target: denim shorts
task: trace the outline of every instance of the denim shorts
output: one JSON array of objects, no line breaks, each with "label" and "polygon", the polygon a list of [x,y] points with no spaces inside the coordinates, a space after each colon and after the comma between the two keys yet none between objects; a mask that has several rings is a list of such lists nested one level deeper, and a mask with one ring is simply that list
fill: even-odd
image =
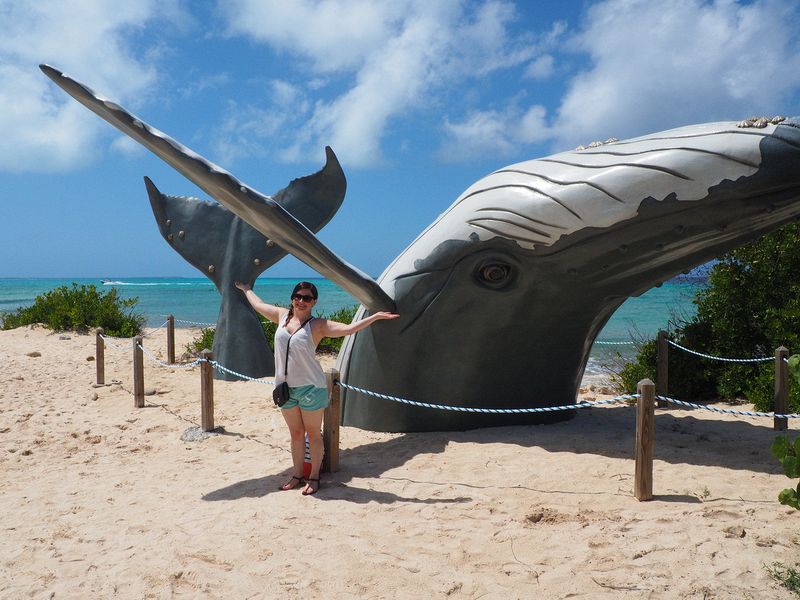
[{"label": "denim shorts", "polygon": [[307,385],[296,387],[289,387],[289,400],[280,408],[283,410],[291,409],[297,406],[304,411],[313,411],[326,408],[329,403],[327,389],[315,387],[314,385]]}]

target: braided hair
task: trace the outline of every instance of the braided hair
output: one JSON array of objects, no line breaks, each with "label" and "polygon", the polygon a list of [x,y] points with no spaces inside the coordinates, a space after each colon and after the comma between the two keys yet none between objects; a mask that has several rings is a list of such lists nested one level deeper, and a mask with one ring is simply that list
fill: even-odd
[{"label": "braided hair", "polygon": [[308,289],[315,300],[318,298],[318,292],[316,286],[312,283],[304,281],[300,281],[294,288],[290,297],[290,303],[288,312],[284,327],[286,327],[292,318],[294,314],[292,300],[292,298],[299,290]]}]

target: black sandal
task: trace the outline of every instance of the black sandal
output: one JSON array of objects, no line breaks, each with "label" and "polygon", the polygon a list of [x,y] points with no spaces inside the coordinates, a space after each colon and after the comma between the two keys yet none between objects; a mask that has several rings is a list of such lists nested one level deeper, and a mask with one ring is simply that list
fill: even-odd
[{"label": "black sandal", "polygon": [[[283,491],[289,491],[295,489],[303,483],[304,483],[303,477],[299,476],[295,476],[293,475],[290,480],[284,484],[279,488]],[[297,483],[293,484],[296,479]]]},{"label": "black sandal", "polygon": [[[301,493],[306,496],[315,494],[319,490],[320,486],[320,478],[308,478],[306,481],[307,486],[310,486],[306,489]],[[316,482],[316,487],[311,487],[311,482]]]}]

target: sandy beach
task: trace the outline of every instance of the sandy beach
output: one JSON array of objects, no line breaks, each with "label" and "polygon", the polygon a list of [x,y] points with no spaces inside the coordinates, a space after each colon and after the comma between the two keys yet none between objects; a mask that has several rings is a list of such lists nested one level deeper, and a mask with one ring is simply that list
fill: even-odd
[{"label": "sandy beach", "polygon": [[[777,493],[791,484],[768,451],[774,436],[771,420],[673,408],[657,410],[655,430],[654,501],[640,503],[632,496],[635,411],[627,406],[597,407],[561,424],[422,434],[386,434],[341,427],[340,471],[323,475],[321,491],[313,497],[277,490],[289,472],[288,436],[278,410],[272,406],[269,387],[255,383],[215,381],[216,422],[226,433],[195,442],[180,441],[185,430],[199,424],[199,369],[164,368],[145,358],[146,409],[133,408],[130,343],[105,349],[106,386],[95,387],[94,336],[26,328],[0,332],[0,456],[1,598],[607,598],[788,599],[796,596],[774,582],[764,567],[779,562],[794,567],[798,560],[798,512],[778,504]],[[166,354],[164,329],[145,340],[145,346],[162,359]],[[195,332],[179,328],[177,346],[181,351]]]}]

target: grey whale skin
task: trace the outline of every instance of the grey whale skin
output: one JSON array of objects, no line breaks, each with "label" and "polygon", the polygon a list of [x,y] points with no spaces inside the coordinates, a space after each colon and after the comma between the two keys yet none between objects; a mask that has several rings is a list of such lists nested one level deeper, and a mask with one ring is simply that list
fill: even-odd
[{"label": "grey whale skin", "polygon": [[[724,122],[695,125],[523,162],[498,170],[472,185],[404,250],[375,282],[340,259],[290,216],[248,187],[218,186],[215,173],[192,166],[200,159],[192,153],[167,157],[153,150],[247,222],[359,299],[363,305],[360,311],[397,310],[402,318],[379,323],[347,339],[337,362],[343,381],[353,386],[412,400],[461,407],[498,408],[548,407],[573,403],[595,338],[613,312],[628,298],[797,218],[800,213],[800,120],[793,118],[779,122]],[[349,392],[344,397],[343,424],[379,431],[431,431],[548,422],[569,418],[575,411],[515,414],[469,413],[420,408]],[[92,110],[150,148],[136,129],[114,119],[119,107],[86,94],[87,89],[49,67],[42,67],[49,77]]]}]

